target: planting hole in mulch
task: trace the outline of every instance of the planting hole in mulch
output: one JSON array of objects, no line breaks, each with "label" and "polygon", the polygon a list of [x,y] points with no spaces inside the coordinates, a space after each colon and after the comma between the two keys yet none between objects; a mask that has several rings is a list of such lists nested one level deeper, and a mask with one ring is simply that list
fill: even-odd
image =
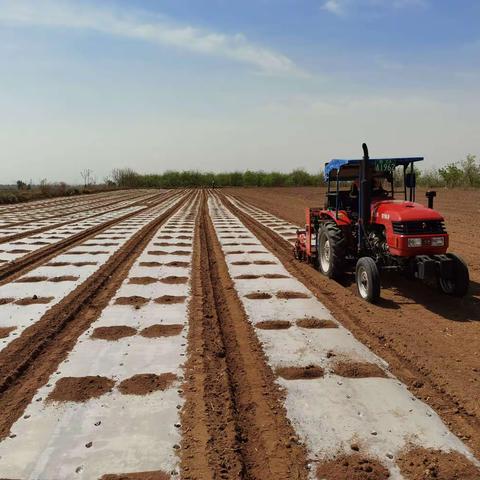
[{"label": "planting hole in mulch", "polygon": [[355,455],[344,456],[324,462],[317,467],[317,479],[322,480],[386,480],[390,478],[390,474],[387,468],[375,460],[364,457],[360,455],[354,454]]},{"label": "planting hole in mulch", "polygon": [[155,283],[159,280],[158,279],[151,277],[146,276],[144,277],[133,277],[129,279],[129,284],[144,285]]},{"label": "planting hole in mulch", "polygon": [[138,296],[129,296],[127,297],[119,297],[115,300],[115,304],[120,305],[127,305],[140,306],[145,304],[151,300],[144,297]]},{"label": "planting hole in mulch", "polygon": [[14,300],[14,298],[6,297],[8,298],[0,298],[0,305],[5,305],[13,302]]},{"label": "planting hole in mulch", "polygon": [[16,280],[15,279],[15,283],[23,283],[40,282],[48,280],[48,277],[42,276],[33,276],[29,277],[23,277]]},{"label": "planting hole in mulch", "polygon": [[276,369],[276,374],[281,377],[287,380],[307,379],[311,379],[320,378],[324,376],[324,371],[321,367],[314,365],[310,365],[303,367],[297,367],[293,366],[289,367],[281,367]]},{"label": "planting hole in mulch", "polygon": [[272,295],[268,293],[264,292],[253,292],[244,296],[249,299],[260,300],[268,299],[272,298]]},{"label": "planting hole in mulch", "polygon": [[252,262],[257,265],[276,265],[276,262],[272,261],[262,260],[259,260]]},{"label": "planting hole in mulch", "polygon": [[296,321],[296,325],[302,328],[312,329],[329,328],[338,328],[338,324],[337,324],[331,320],[325,319],[320,319],[311,317],[307,318],[300,319]]},{"label": "planting hole in mulch", "polygon": [[170,253],[172,255],[185,256],[189,256],[191,252],[187,251],[177,250]]},{"label": "planting hole in mulch", "polygon": [[6,251],[6,253],[15,254],[25,253],[29,253],[30,251],[31,250],[21,249],[13,249],[15,250]]},{"label": "planting hole in mulch", "polygon": [[309,295],[302,292],[284,291],[279,291],[281,292],[277,292],[276,297],[280,299],[303,299],[310,298],[310,296]]},{"label": "planting hole in mulch", "polygon": [[66,252],[63,254],[70,255],[94,255],[107,254],[110,252],[104,251],[74,251],[70,252]]},{"label": "planting hole in mulch", "polygon": [[163,391],[170,387],[177,378],[175,374],[169,372],[158,375],[152,373],[140,374],[135,375],[123,381],[118,385],[118,389],[122,394],[131,395],[145,395],[157,391]]},{"label": "planting hole in mulch", "polygon": [[193,238],[190,236],[184,235],[180,235],[176,237],[179,239],[186,239],[190,240]]},{"label": "planting hole in mulch", "polygon": [[154,324],[142,330],[140,333],[143,337],[150,338],[155,338],[173,336],[179,335],[182,331],[184,327],[180,324]]},{"label": "planting hole in mulch", "polygon": [[398,465],[402,474],[406,480],[476,480],[480,479],[480,470],[461,454],[453,451],[447,452],[417,447],[414,447],[410,450],[402,453],[397,460]]},{"label": "planting hole in mulch", "polygon": [[159,262],[152,261],[150,262],[140,262],[139,265],[145,267],[158,267],[163,265],[163,264]]},{"label": "planting hole in mulch", "polygon": [[251,250],[246,252],[249,254],[265,254],[269,252],[266,251]]},{"label": "planting hole in mulch", "polygon": [[162,239],[172,239],[173,237],[169,235],[160,235],[162,236],[158,236],[157,238]]},{"label": "planting hole in mulch", "polygon": [[49,245],[49,242],[39,241],[35,241],[37,242],[32,242],[31,245]]},{"label": "planting hole in mulch", "polygon": [[90,262],[84,261],[86,262],[76,262],[71,264],[74,266],[79,267],[86,266],[90,266],[97,265],[97,262]]},{"label": "planting hole in mulch", "polygon": [[100,480],[170,480],[171,476],[165,472],[159,471],[152,471],[148,472],[127,473],[123,474],[106,474],[101,477],[100,476]]},{"label": "planting hole in mulch", "polygon": [[63,275],[65,276],[60,276],[49,278],[49,281],[52,282],[56,283],[70,281],[76,281],[80,278],[79,277],[70,275]]},{"label": "planting hole in mulch", "polygon": [[285,276],[287,275],[277,274],[266,274],[262,276],[267,279],[286,279],[291,277]]},{"label": "planting hole in mulch", "polygon": [[334,365],[332,373],[343,377],[354,378],[368,378],[372,377],[379,378],[387,378],[386,373],[377,365],[372,363],[354,362],[340,362]]},{"label": "planting hole in mulch", "polygon": [[63,377],[58,380],[53,391],[47,396],[47,401],[70,402],[84,402],[92,398],[97,398],[111,391],[115,382],[110,378],[99,376],[87,376],[83,377]]},{"label": "planting hole in mulch", "polygon": [[264,330],[280,330],[287,329],[291,327],[291,323],[289,321],[281,320],[274,320],[272,321],[265,321],[259,322],[255,324],[256,328],[258,328]]},{"label": "planting hole in mulch", "polygon": [[91,338],[104,340],[115,341],[125,337],[134,336],[137,332],[135,328],[128,326],[117,325],[119,326],[115,326],[101,327],[95,328],[91,335]]},{"label": "planting hole in mulch", "polygon": [[251,262],[245,261],[236,261],[231,263],[233,264],[231,265],[251,265]]},{"label": "planting hole in mulch", "polygon": [[2,339],[8,337],[10,333],[16,329],[18,327],[13,326],[11,327],[0,327],[0,339]]},{"label": "planting hole in mulch", "polygon": [[54,298],[55,297],[39,297],[35,295],[31,296],[33,297],[28,297],[20,299],[16,301],[15,300],[15,304],[25,306],[35,304],[47,304],[51,302]]},{"label": "planting hole in mulch", "polygon": [[170,252],[161,251],[157,250],[152,250],[154,251],[148,251],[147,253],[150,255],[160,256],[161,255],[166,255]]},{"label": "planting hole in mulch", "polygon": [[225,243],[224,246],[238,246],[239,244],[240,243],[230,242],[229,243]]},{"label": "planting hole in mulch", "polygon": [[261,275],[247,274],[243,274],[245,275],[240,275],[235,277],[235,279],[245,279],[249,280],[253,279],[257,279],[261,278]]},{"label": "planting hole in mulch", "polygon": [[187,267],[190,265],[189,262],[175,261],[171,261],[173,262],[166,263],[166,266],[177,267]]},{"label": "planting hole in mulch", "polygon": [[187,283],[188,279],[188,277],[176,276],[168,276],[163,278],[162,279],[161,277],[160,282],[168,284],[183,284]]}]

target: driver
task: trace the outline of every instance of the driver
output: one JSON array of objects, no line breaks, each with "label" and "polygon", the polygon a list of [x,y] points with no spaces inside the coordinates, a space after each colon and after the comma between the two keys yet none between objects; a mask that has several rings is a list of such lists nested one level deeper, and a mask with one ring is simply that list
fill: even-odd
[{"label": "driver", "polygon": [[383,188],[383,179],[379,177],[374,177],[372,181],[372,198],[384,197],[388,196],[388,191]]}]

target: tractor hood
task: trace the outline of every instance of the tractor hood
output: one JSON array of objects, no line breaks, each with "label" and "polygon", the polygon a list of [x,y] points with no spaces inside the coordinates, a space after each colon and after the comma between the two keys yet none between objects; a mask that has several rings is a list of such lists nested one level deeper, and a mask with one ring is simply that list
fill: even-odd
[{"label": "tractor hood", "polygon": [[378,222],[388,220],[394,222],[418,221],[422,220],[431,221],[443,221],[444,219],[437,211],[428,208],[418,203],[396,200],[385,200],[375,201],[372,202],[372,220],[376,220]]}]

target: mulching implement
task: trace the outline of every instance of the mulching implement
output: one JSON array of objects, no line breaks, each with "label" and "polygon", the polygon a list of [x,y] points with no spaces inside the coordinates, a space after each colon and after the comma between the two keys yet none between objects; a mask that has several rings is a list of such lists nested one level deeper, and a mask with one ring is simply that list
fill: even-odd
[{"label": "mulching implement", "polygon": [[[363,158],[350,160],[335,159],[326,163],[324,173],[327,184],[327,190],[324,208],[306,208],[306,228],[298,230],[293,253],[297,259],[311,263],[329,278],[339,278],[354,265],[357,288],[361,298],[373,303],[379,299],[381,286],[381,272],[389,270],[399,271],[411,278],[436,283],[443,293],[460,297],[467,293],[469,286],[469,274],[467,265],[458,255],[447,253],[449,238],[444,225],[444,218],[433,209],[434,191],[427,191],[428,208],[415,202],[416,184],[414,164],[424,157],[369,159],[367,144],[363,144]],[[401,192],[395,191],[395,185],[400,179],[402,184]],[[402,199],[394,199],[400,193]]]}]

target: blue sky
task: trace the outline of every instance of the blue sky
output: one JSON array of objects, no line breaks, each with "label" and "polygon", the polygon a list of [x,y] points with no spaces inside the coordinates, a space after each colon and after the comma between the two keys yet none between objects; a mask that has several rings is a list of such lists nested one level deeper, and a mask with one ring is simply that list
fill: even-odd
[{"label": "blue sky", "polygon": [[79,181],[81,168],[92,168],[100,181],[112,168],[129,166],[143,172],[180,168],[211,170],[258,168],[287,170],[300,166],[316,172],[329,157],[358,156],[361,143],[367,140],[374,155],[425,155],[427,167],[458,160],[468,153],[479,154],[480,60],[480,3],[476,0],[133,0],[0,0],[0,140],[2,147],[1,183],[23,178]]}]

